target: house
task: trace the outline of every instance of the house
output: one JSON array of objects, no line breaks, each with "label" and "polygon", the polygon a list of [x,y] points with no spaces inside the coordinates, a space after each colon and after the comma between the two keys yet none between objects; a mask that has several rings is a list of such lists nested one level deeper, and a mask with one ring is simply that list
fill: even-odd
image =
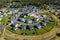
[{"label": "house", "polygon": [[60,10],[52,10],[51,12],[55,15],[59,16],[58,15],[60,16]]},{"label": "house", "polygon": [[12,23],[16,22],[16,18],[18,15],[18,13],[14,14],[13,15],[10,19],[9,18],[8,25],[14,24]]},{"label": "house", "polygon": [[7,26],[8,25],[12,25],[12,23],[8,22]]},{"label": "house", "polygon": [[26,25],[22,25],[20,26],[22,30],[26,29]]},{"label": "house", "polygon": [[2,20],[1,16],[0,18],[0,22]]},{"label": "house", "polygon": [[52,22],[54,21],[53,18],[49,18],[49,21]]},{"label": "house", "polygon": [[45,18],[41,21],[48,23],[46,22],[49,22],[49,19]]},{"label": "house", "polygon": [[29,29],[32,30],[34,29],[34,26],[32,25],[28,25]]},{"label": "house", "polygon": [[46,16],[48,15],[43,15],[44,18],[48,17]]},{"label": "house", "polygon": [[9,20],[8,23],[8,25],[10,25],[14,23],[14,21]]},{"label": "house", "polygon": [[34,18],[35,23],[36,22],[40,20],[39,18]]},{"label": "house", "polygon": [[27,8],[22,8],[22,12],[27,12]]},{"label": "house", "polygon": [[1,19],[3,16],[4,15],[0,15]]},{"label": "house", "polygon": [[25,20],[26,19],[22,18],[17,19],[22,22],[25,22]]},{"label": "house", "polygon": [[12,23],[13,23],[17,20],[16,19],[17,14],[14,14],[10,19],[9,21]]},{"label": "house", "polygon": [[21,18],[25,18],[27,15],[27,13],[24,13],[20,15]]},{"label": "house", "polygon": [[33,12],[37,12],[37,8],[35,6],[33,9]]},{"label": "house", "polygon": [[8,13],[4,12],[4,16],[7,16],[7,14]]},{"label": "house", "polygon": [[15,27],[18,27],[18,24],[17,23],[13,23],[14,28]]},{"label": "house", "polygon": [[28,23],[30,24],[34,22],[31,20],[27,20],[27,24]]},{"label": "house", "polygon": [[38,24],[35,26],[39,29],[42,27],[40,26],[42,25]]},{"label": "house", "polygon": [[5,16],[7,16],[7,13],[2,11],[0,11],[0,15]]},{"label": "house", "polygon": [[17,27],[13,27],[13,30],[17,30]]},{"label": "house", "polygon": [[7,16],[7,14],[5,12],[1,11],[0,12],[0,21],[1,21],[3,16]]},{"label": "house", "polygon": [[48,25],[47,24],[46,22],[41,22],[40,24],[44,26]]},{"label": "house", "polygon": [[54,8],[57,9],[55,8],[59,9],[60,8],[60,4],[50,4],[50,6],[49,4],[50,8]]},{"label": "house", "polygon": [[15,26],[13,28],[13,30],[17,30],[18,26],[18,25],[19,24],[15,23],[11,25]]}]

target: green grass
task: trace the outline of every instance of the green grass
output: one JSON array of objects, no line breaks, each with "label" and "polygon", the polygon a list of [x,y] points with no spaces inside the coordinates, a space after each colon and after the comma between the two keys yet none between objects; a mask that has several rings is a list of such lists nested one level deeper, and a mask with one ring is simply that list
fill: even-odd
[{"label": "green grass", "polygon": [[9,16],[4,16],[0,22],[1,22],[0,26],[3,26],[8,23],[8,18],[12,15],[7,15]]},{"label": "green grass", "polygon": [[2,34],[0,32],[0,38]]},{"label": "green grass", "polygon": [[40,35],[46,33],[47,31],[42,28],[40,29],[35,28],[34,30],[28,30],[30,29],[22,30],[18,28],[17,30],[12,30],[12,28],[14,27],[10,26],[6,28],[8,29],[8,30],[14,33],[21,35]]},{"label": "green grass", "polygon": [[49,32],[54,26],[55,28],[55,21],[47,23],[47,26],[43,26],[42,28]]},{"label": "green grass", "polygon": [[47,31],[42,28],[40,29],[35,29],[37,35],[40,35],[46,33]]},{"label": "green grass", "polygon": [[30,17],[31,16],[26,16],[25,18],[26,20],[33,19],[35,19]]}]

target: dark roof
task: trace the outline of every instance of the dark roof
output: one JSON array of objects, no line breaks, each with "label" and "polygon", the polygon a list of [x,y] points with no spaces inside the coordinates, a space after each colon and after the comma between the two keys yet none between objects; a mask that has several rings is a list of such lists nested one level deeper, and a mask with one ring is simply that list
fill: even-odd
[{"label": "dark roof", "polygon": [[47,23],[45,22],[40,22],[41,25],[45,26],[47,26],[45,24]]},{"label": "dark roof", "polygon": [[24,13],[19,16],[23,18],[25,17],[23,16],[27,16],[27,13]]},{"label": "dark roof", "polygon": [[49,20],[47,19],[43,19],[42,22],[49,22]]},{"label": "dark roof", "polygon": [[21,25],[21,29],[24,30],[22,29],[26,29],[26,25]]}]

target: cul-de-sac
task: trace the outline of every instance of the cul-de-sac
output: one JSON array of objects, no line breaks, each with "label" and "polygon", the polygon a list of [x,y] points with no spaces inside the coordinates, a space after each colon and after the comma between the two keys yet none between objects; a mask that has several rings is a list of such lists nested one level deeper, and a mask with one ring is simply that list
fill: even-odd
[{"label": "cul-de-sac", "polygon": [[60,0],[0,0],[0,40],[60,40]]}]

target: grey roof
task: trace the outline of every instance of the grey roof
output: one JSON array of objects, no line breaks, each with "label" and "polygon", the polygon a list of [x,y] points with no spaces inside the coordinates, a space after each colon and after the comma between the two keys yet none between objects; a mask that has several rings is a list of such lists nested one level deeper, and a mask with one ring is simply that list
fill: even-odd
[{"label": "grey roof", "polygon": [[28,25],[29,29],[32,30],[34,29],[34,26],[32,25]]},{"label": "grey roof", "polygon": [[40,26],[42,25],[38,24],[35,26],[40,29],[42,27]]},{"label": "grey roof", "polygon": [[25,19],[23,18],[19,18],[19,19],[21,22],[25,22]]},{"label": "grey roof", "polygon": [[10,21],[16,22],[14,21],[16,21],[16,18],[17,14],[15,14],[11,17]]},{"label": "grey roof", "polygon": [[41,22],[41,25],[46,26],[47,23],[45,22]]},{"label": "grey roof", "polygon": [[26,29],[26,25],[22,25],[20,26],[22,30]]},{"label": "grey roof", "polygon": [[13,23],[14,28],[15,27],[18,27],[18,24],[17,23]]},{"label": "grey roof", "polygon": [[50,18],[49,20],[50,22],[54,21],[53,18]]},{"label": "grey roof", "polygon": [[27,16],[27,13],[24,13],[19,16],[23,18],[25,17],[23,16]]},{"label": "grey roof", "polygon": [[41,21],[45,22],[49,22],[49,20],[48,19],[44,19]]},{"label": "grey roof", "polygon": [[13,30],[17,30],[17,27],[13,27]]},{"label": "grey roof", "polygon": [[27,20],[28,23],[32,23],[34,21],[31,20]]}]

